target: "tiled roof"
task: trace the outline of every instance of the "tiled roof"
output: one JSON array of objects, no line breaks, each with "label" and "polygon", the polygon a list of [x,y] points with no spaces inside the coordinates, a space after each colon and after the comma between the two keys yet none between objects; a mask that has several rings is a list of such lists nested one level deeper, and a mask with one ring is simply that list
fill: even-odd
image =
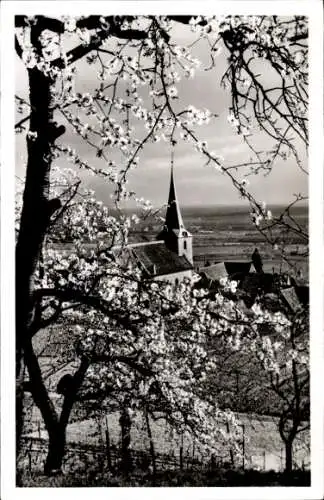
[{"label": "tiled roof", "polygon": [[206,278],[212,280],[218,280],[225,277],[228,277],[232,279],[238,278],[240,279],[244,277],[250,270],[251,262],[244,262],[227,261],[218,263],[205,267],[199,269],[200,274]]},{"label": "tiled roof", "polygon": [[295,312],[299,310],[302,306],[295,289],[295,287],[288,287],[290,288],[281,289],[280,292],[282,296],[292,311]]},{"label": "tiled roof", "polygon": [[185,256],[179,256],[167,248],[163,241],[157,242],[149,242],[144,244],[131,246],[127,249],[131,259],[134,259],[136,263],[143,270],[145,277],[150,277],[170,274],[193,269],[193,267]]},{"label": "tiled roof", "polygon": [[202,276],[207,279],[215,281],[228,276],[228,273],[225,266],[223,262],[202,268],[199,271]]}]

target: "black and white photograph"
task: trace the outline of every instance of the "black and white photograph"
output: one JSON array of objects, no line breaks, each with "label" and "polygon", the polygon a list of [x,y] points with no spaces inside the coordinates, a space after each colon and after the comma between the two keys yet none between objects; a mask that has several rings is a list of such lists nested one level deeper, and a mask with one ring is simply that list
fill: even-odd
[{"label": "black and white photograph", "polygon": [[[323,212],[322,200],[323,96],[314,97],[318,89],[323,93],[322,4],[316,1],[303,2],[174,2],[79,2],[3,2],[7,11],[9,36],[2,41],[2,79],[10,72],[12,85],[2,85],[2,173],[1,245],[2,319],[1,364],[12,367],[10,377],[2,366],[1,477],[4,499],[24,497],[24,492],[50,494],[57,488],[70,488],[65,494],[77,499],[81,487],[108,496],[128,488],[128,497],[149,493],[162,496],[164,488],[198,498],[323,498],[323,402],[321,380],[323,373]],[[10,496],[6,467],[14,472]],[[12,56],[9,62],[7,39],[12,43]],[[9,456],[4,440],[11,441]]]}]

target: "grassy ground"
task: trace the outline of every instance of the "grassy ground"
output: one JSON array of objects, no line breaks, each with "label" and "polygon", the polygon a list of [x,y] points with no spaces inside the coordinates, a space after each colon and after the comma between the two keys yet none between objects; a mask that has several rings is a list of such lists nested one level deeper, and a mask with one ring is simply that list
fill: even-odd
[{"label": "grassy ground", "polygon": [[[238,414],[237,416],[241,422],[242,436],[241,446],[243,451],[243,433],[244,435],[244,462],[242,457],[236,461],[235,466],[265,470],[282,470],[284,465],[284,448],[277,429],[277,418],[245,414]],[[107,415],[99,422],[93,419],[89,419],[72,423],[68,426],[67,435],[67,443],[79,443],[83,445],[106,445],[106,430],[109,430],[110,446],[118,446],[120,438],[119,413],[115,412]],[[151,422],[151,429],[156,452],[174,457],[175,461],[180,463],[180,438],[176,435],[171,435],[164,420],[157,422]],[[142,417],[139,413],[135,418],[131,433],[131,445],[133,449],[141,451],[149,451],[149,441]],[[305,431],[296,442],[294,453],[295,466],[299,468],[304,467],[308,468],[310,464],[309,439],[309,433]],[[188,435],[183,438],[183,458],[200,458],[196,445]],[[34,431],[29,436],[46,438],[47,434],[43,427],[34,425]],[[230,449],[222,448],[219,452],[219,461],[225,462],[230,460]],[[34,410],[33,418],[38,420],[37,410]]]},{"label": "grassy ground", "polygon": [[262,472],[255,470],[244,471],[239,469],[235,470],[223,469],[203,471],[188,470],[182,471],[167,471],[159,472],[154,475],[151,473],[136,471],[127,477],[122,475],[110,472],[101,472],[94,469],[82,474],[67,474],[49,478],[41,474],[32,475],[24,473],[20,479],[20,486],[27,487],[132,487],[140,486],[149,487],[155,486],[166,487],[184,487],[188,486],[201,487],[276,486],[310,486],[310,473],[307,471],[295,471],[291,474],[287,475],[273,471],[266,472]]}]

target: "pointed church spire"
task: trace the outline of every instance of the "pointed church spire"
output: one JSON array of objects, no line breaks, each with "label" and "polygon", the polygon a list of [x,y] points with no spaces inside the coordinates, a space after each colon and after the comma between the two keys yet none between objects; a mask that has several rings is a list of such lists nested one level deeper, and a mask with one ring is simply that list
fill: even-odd
[{"label": "pointed church spire", "polygon": [[174,179],[174,153],[172,149],[171,158],[171,172],[169,193],[168,204],[166,215],[165,226],[169,230],[184,228],[183,222],[177,198]]},{"label": "pointed church spire", "polygon": [[176,193],[174,178],[174,154],[172,149],[171,158],[171,171],[168,204],[164,227],[157,237],[158,240],[163,240],[167,248],[178,255],[186,258],[189,263],[193,264],[192,240],[192,236],[184,227],[183,221]]}]

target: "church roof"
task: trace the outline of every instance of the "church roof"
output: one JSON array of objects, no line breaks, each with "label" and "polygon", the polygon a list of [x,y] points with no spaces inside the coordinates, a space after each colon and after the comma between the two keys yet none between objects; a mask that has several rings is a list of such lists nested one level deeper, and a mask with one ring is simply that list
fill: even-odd
[{"label": "church roof", "polygon": [[173,159],[172,161],[171,168],[171,172],[169,194],[164,226],[162,230],[159,234],[157,239],[165,240],[167,236],[169,236],[173,234],[178,237],[185,236],[191,236],[189,232],[185,229],[177,197],[174,179],[173,166]]},{"label": "church roof", "polygon": [[136,263],[143,271],[145,277],[161,276],[193,269],[192,265],[185,256],[178,256],[176,253],[169,250],[163,241],[156,241],[138,245],[130,246],[126,249],[131,260],[136,262]]},{"label": "church roof", "polygon": [[182,217],[179,206],[177,198],[174,179],[173,171],[173,167],[172,165],[171,172],[170,184],[168,202],[168,206],[166,214],[165,226],[169,229],[180,229],[184,227]]}]

